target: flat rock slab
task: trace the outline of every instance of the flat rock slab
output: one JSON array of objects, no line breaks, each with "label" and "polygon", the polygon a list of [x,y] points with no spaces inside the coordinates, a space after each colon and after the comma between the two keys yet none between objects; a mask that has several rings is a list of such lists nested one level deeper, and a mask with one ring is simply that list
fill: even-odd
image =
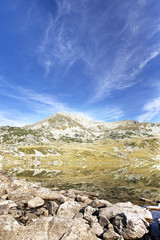
[{"label": "flat rock slab", "polygon": [[45,203],[43,199],[39,197],[36,197],[34,198],[29,201],[28,202],[28,207],[31,208],[36,208],[44,205],[44,203]]}]

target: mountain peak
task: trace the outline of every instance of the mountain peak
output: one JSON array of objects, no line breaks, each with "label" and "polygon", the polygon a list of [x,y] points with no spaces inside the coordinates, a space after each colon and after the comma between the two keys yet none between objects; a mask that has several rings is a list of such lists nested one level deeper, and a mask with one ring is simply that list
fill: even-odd
[{"label": "mountain peak", "polygon": [[52,117],[59,116],[64,117],[68,117],[74,119],[81,119],[87,121],[94,121],[92,120],[86,115],[80,114],[82,113],[77,113],[63,112],[57,112],[56,114],[52,115]]}]

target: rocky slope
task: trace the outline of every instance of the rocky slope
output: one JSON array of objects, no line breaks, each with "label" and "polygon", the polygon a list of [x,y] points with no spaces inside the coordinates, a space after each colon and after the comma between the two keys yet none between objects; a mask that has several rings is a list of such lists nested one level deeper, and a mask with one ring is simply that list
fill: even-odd
[{"label": "rocky slope", "polygon": [[101,239],[105,240],[144,239],[153,239],[148,235],[149,229],[149,224],[152,220],[152,216],[150,212],[144,208],[134,205],[130,202],[113,204],[106,200],[99,200],[97,194],[93,193],[79,191],[75,190],[61,191],[57,189],[49,189],[42,187],[40,183],[35,183],[29,182],[23,179],[20,180],[10,176],[6,176],[1,171],[0,176],[0,240],[26,240],[30,239],[35,240],[61,240],[95,240]]}]

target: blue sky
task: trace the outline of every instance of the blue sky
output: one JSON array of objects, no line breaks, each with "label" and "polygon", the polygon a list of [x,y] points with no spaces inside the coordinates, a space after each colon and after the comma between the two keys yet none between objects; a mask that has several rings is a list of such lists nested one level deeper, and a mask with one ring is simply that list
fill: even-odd
[{"label": "blue sky", "polygon": [[155,0],[62,0],[0,0],[0,125],[10,125],[19,126],[34,123],[58,112],[65,112],[76,113],[97,121],[114,121],[128,119],[132,119],[140,121],[160,122],[160,1]]}]

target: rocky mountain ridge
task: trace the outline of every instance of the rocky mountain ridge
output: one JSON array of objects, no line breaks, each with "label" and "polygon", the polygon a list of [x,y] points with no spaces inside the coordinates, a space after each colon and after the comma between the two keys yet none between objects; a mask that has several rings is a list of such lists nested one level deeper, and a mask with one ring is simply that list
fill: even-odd
[{"label": "rocky mountain ridge", "polygon": [[53,143],[55,140],[67,142],[92,142],[97,140],[116,139],[125,139],[139,137],[160,137],[160,123],[140,123],[136,121],[128,120],[119,121],[115,122],[95,122],[81,117],[77,115],[65,113],[58,113],[46,119],[36,123],[32,125],[27,125],[23,127],[14,127],[4,126],[0,127],[0,135],[1,143],[12,144],[26,144],[30,145],[45,144]]}]

